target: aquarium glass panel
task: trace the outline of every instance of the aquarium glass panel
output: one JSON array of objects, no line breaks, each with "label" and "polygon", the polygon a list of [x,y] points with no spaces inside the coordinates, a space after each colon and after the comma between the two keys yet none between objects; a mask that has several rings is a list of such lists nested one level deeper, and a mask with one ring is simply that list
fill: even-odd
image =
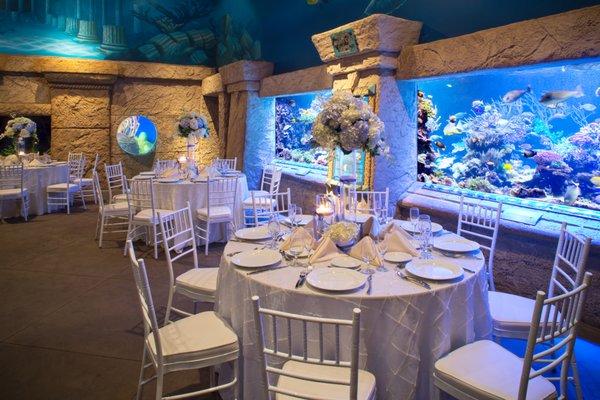
[{"label": "aquarium glass panel", "polygon": [[275,98],[276,136],[276,162],[281,165],[306,169],[312,172],[326,176],[328,167],[328,152],[322,148],[314,147],[311,143],[312,133],[311,135],[312,124],[317,115],[321,111],[323,104],[330,96],[330,92],[321,92]]},{"label": "aquarium glass panel", "polygon": [[157,139],[157,131],[156,127],[152,121],[146,117],[141,115],[137,116],[132,116],[125,119],[120,123],[116,133],[117,141],[122,150],[131,155],[145,155],[153,151],[155,147]]},{"label": "aquarium glass panel", "polygon": [[418,180],[451,192],[459,188],[483,198],[503,196],[507,199],[521,199],[519,203],[537,204],[539,208],[574,207],[600,211],[600,60],[594,59],[564,64],[549,64],[517,69],[492,70],[458,75],[416,80],[417,109],[418,143]]}]

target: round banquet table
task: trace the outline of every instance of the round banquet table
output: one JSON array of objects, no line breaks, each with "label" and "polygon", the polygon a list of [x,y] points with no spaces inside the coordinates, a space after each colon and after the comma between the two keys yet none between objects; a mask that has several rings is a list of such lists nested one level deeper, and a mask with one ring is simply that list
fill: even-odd
[{"label": "round banquet table", "polygon": [[[186,207],[189,200],[193,216],[195,219],[196,210],[207,206],[207,191],[205,182],[180,181],[175,183],[162,183],[157,180],[154,184],[155,188],[155,207],[170,210],[177,210]],[[236,226],[243,227],[243,200],[249,196],[249,192],[246,177],[243,173],[238,176],[238,182],[234,214]],[[227,224],[216,224],[211,225],[210,242],[217,242],[227,240]]]},{"label": "round banquet table", "polygon": [[[53,184],[67,182],[69,178],[69,166],[65,163],[55,163],[41,167],[25,167],[23,170],[23,186],[28,189],[29,201],[29,215],[42,215],[47,213],[47,200],[46,187]],[[2,214],[4,218],[21,216],[21,204],[20,200],[8,200],[3,202],[2,207]]]},{"label": "round banquet table", "polygon": [[[235,251],[255,248],[255,243],[229,242],[224,251],[219,270],[216,309],[219,315],[227,321],[237,333],[241,345],[240,380],[244,399],[261,400],[263,384],[258,362],[251,296],[260,296],[262,307],[322,317],[351,319],[354,306],[361,308],[360,361],[359,367],[373,373],[377,380],[377,399],[427,399],[431,397],[433,365],[438,358],[463,345],[491,335],[491,321],[488,304],[486,275],[482,253],[452,258],[433,252],[433,258],[446,258],[475,271],[475,273],[465,271],[463,277],[445,283],[428,281],[433,289],[429,290],[398,277],[392,264],[386,263],[387,272],[376,272],[373,277],[371,295],[366,294],[366,286],[348,294],[333,294],[320,291],[306,284],[298,289],[294,287],[302,268],[286,267],[247,276],[247,270],[233,266],[227,254]],[[302,338],[299,325],[294,331],[292,342],[301,355]],[[280,347],[287,348],[287,329],[278,329]],[[342,349],[349,348],[350,336],[342,336]],[[265,329],[266,343],[271,341],[271,331],[268,325]],[[334,344],[329,342],[326,350],[333,358]],[[314,268],[327,267],[328,263],[315,264]]]}]

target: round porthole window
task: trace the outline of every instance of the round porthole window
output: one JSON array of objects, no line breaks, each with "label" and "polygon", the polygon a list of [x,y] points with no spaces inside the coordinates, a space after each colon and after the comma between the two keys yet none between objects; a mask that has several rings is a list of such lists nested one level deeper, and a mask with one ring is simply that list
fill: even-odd
[{"label": "round porthole window", "polygon": [[155,149],[157,138],[157,129],[153,122],[145,116],[140,115],[138,116],[130,116],[123,120],[118,127],[116,135],[118,144],[122,150],[131,155],[145,155],[151,152]]}]

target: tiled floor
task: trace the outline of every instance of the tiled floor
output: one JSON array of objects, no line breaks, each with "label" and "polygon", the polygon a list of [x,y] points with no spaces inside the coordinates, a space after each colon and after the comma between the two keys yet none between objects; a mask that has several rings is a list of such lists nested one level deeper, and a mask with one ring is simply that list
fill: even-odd
[{"label": "tiled floor", "polygon": [[[141,320],[128,261],[122,254],[121,242],[107,240],[104,248],[99,250],[93,238],[96,214],[93,208],[85,212],[76,212],[72,215],[56,214],[37,217],[27,223],[12,221],[0,225],[0,366],[0,399],[78,399],[132,399],[135,393],[142,349]],[[580,340],[577,344],[578,360],[587,400],[600,398],[600,345]],[[167,274],[163,256],[156,262],[148,251],[137,255],[146,259],[156,306],[165,305],[167,290]],[[206,385],[207,375],[194,372],[174,375],[166,380],[166,392],[172,392],[194,385]],[[216,266],[223,246],[212,246],[209,256],[200,255],[201,265]],[[507,342],[517,353],[522,352],[521,343]],[[152,398],[153,384],[145,392],[145,399]]]}]

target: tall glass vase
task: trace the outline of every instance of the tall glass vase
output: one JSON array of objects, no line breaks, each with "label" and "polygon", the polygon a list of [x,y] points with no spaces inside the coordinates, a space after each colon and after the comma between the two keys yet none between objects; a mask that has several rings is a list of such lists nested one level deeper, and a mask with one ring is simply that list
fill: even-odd
[{"label": "tall glass vase", "polygon": [[197,141],[196,137],[191,135],[188,135],[186,139],[186,145],[187,155],[188,164],[195,165],[195,152]]},{"label": "tall glass vase", "polygon": [[338,148],[338,159],[336,175],[338,176],[339,184],[340,212],[338,214],[340,220],[347,220],[346,210],[349,204],[350,198],[350,193],[354,190],[356,190],[357,174],[358,168],[358,154],[356,149],[349,153],[344,153]]}]

